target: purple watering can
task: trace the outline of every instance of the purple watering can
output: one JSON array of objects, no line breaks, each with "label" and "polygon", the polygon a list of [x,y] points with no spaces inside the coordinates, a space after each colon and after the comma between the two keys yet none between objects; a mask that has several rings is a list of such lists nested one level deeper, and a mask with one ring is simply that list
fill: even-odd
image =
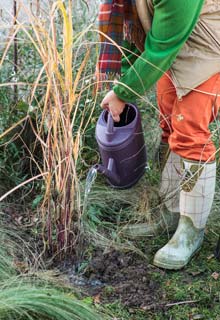
[{"label": "purple watering can", "polygon": [[129,188],[137,182],[144,173],[147,159],[146,155],[146,151],[142,128],[140,114],[136,106],[132,104],[126,104],[124,111],[120,116],[120,122],[117,123],[113,121],[112,117],[108,111],[104,109],[99,118],[96,127],[96,139],[98,144],[102,162],[102,164],[98,164],[94,166],[97,171],[105,175],[110,185],[116,188]]}]

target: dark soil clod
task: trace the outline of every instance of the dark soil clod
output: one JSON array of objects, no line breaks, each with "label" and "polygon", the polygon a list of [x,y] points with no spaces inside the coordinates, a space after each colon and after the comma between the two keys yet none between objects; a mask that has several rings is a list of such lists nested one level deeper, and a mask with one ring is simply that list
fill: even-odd
[{"label": "dark soil clod", "polygon": [[111,253],[105,254],[98,252],[97,253],[90,263],[85,274],[85,277],[90,280],[98,279],[105,286],[100,289],[100,297],[103,302],[111,302],[118,300],[128,307],[141,307],[141,308],[159,301],[160,292],[159,291],[159,283],[153,281],[149,274],[150,268],[146,261],[138,256],[130,253],[129,254],[113,251]]}]

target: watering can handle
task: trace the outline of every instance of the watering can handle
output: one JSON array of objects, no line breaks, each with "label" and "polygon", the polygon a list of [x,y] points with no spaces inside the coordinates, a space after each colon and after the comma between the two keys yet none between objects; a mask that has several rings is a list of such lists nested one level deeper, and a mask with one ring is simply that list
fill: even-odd
[{"label": "watering can handle", "polygon": [[114,130],[114,122],[112,116],[110,112],[108,112],[107,127],[107,134],[113,134]]}]

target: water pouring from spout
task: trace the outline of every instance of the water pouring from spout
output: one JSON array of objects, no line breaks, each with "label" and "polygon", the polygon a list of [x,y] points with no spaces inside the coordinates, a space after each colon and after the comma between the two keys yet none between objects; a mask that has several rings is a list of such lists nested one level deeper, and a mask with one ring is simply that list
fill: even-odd
[{"label": "water pouring from spout", "polygon": [[88,200],[89,194],[94,183],[96,179],[97,175],[97,170],[94,165],[89,171],[87,175],[85,187],[84,197],[83,206],[83,214],[86,211],[88,203]]}]

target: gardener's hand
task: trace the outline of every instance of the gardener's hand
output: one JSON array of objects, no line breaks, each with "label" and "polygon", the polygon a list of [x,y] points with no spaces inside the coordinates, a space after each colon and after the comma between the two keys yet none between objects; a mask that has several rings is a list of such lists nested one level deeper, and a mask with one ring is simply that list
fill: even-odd
[{"label": "gardener's hand", "polygon": [[103,109],[107,109],[111,114],[113,119],[115,122],[119,122],[120,120],[120,115],[123,111],[125,107],[125,102],[118,98],[116,94],[115,94],[113,90],[112,90],[108,92],[105,97],[102,101],[101,106]]}]

